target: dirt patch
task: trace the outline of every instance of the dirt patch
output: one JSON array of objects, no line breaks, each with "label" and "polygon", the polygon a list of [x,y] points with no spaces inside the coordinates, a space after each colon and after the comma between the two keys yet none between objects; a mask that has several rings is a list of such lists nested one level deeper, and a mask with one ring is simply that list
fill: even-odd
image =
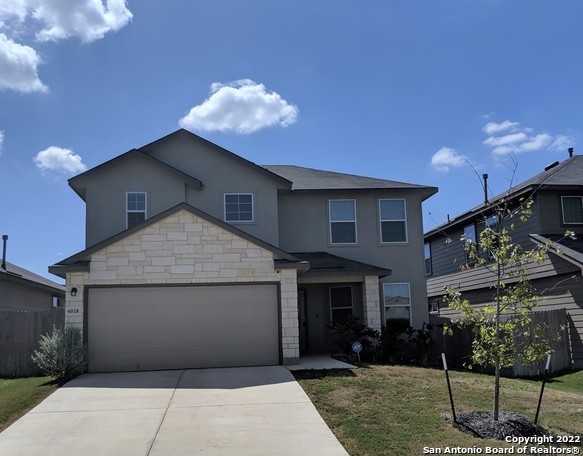
[{"label": "dirt patch", "polygon": [[529,437],[549,435],[549,432],[543,427],[517,413],[507,412],[499,413],[499,421],[493,421],[493,412],[479,411],[457,415],[457,422],[452,425],[465,433],[481,438],[491,438],[503,440],[508,436],[517,437]]}]

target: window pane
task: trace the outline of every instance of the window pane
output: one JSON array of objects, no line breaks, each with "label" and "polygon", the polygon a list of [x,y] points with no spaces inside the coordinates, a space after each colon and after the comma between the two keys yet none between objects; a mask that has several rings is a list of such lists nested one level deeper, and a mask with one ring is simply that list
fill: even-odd
[{"label": "window pane", "polygon": [[229,195],[225,195],[225,221],[230,221],[234,222],[239,221],[253,221],[253,198],[251,194],[231,194]]},{"label": "window pane", "polygon": [[131,228],[139,224],[145,220],[145,213],[143,212],[131,212],[127,214],[128,220],[128,228]]},{"label": "window pane", "polygon": [[330,217],[331,221],[355,221],[355,201],[341,201],[337,200],[335,201],[330,201]]},{"label": "window pane", "polygon": [[563,209],[564,223],[583,223],[583,198],[579,197],[562,197]]},{"label": "window pane", "polygon": [[252,216],[252,212],[241,212],[239,215],[239,220],[242,221],[251,221],[253,220]]},{"label": "window pane", "polygon": [[239,200],[238,195],[225,195],[225,202],[229,204],[230,203],[234,204],[238,204]]},{"label": "window pane", "polygon": [[337,323],[341,323],[346,320],[353,315],[352,310],[353,309],[332,309],[331,315],[332,319],[332,321]]},{"label": "window pane", "polygon": [[399,329],[404,329],[410,326],[410,307],[409,306],[405,307],[386,307],[385,309],[386,327],[392,330]]},{"label": "window pane", "polygon": [[499,220],[499,219],[498,215],[492,215],[486,219],[486,226],[489,227],[494,227],[498,224]]},{"label": "window pane", "polygon": [[352,288],[348,286],[346,287],[338,287],[330,288],[331,308],[344,307],[348,307],[352,308]]},{"label": "window pane", "polygon": [[430,275],[432,273],[431,256],[431,252],[430,243],[425,243],[424,246],[425,267],[425,271],[426,275]]},{"label": "window pane", "polygon": [[252,195],[248,194],[244,194],[242,195],[238,195],[239,197],[239,203],[246,203],[251,204],[252,202]]},{"label": "window pane", "polygon": [[466,242],[471,242],[475,243],[476,241],[476,237],[475,228],[473,224],[469,225],[464,228],[464,233]]},{"label": "window pane", "polygon": [[380,203],[381,220],[405,220],[405,205],[404,200],[381,200]]},{"label": "window pane", "polygon": [[395,221],[393,222],[381,222],[381,230],[382,242],[406,242],[406,238],[405,221]]},{"label": "window pane", "polygon": [[128,192],[127,195],[127,210],[138,210],[145,211],[146,207],[146,194],[142,192]]},{"label": "window pane", "polygon": [[410,304],[409,288],[408,284],[404,283],[404,284],[383,284],[384,298],[384,306],[406,305]]},{"label": "window pane", "polygon": [[331,243],[356,243],[356,226],[354,222],[335,222],[331,224]]}]

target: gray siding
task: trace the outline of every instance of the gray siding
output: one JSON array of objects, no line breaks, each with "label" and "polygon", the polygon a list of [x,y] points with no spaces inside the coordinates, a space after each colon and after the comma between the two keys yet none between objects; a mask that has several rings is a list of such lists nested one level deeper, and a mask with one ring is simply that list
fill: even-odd
[{"label": "gray siding", "polygon": [[544,216],[541,221],[541,234],[561,234],[568,230],[572,230],[581,234],[583,234],[583,225],[580,224],[570,225],[563,224],[562,213],[561,196],[583,196],[583,192],[579,191],[566,191],[568,190],[559,192],[552,191],[541,192],[539,193],[540,205],[540,209]]},{"label": "gray siding", "polygon": [[61,306],[65,307],[65,294],[62,292],[52,291],[46,288],[30,283],[21,281],[15,278],[2,278],[0,281],[0,309],[11,310],[46,310],[52,308],[52,296],[59,296],[61,299]]},{"label": "gray siding", "polygon": [[[569,325],[568,329],[574,368],[583,368],[583,294],[582,279],[580,269],[572,272],[534,280],[532,282],[535,288],[542,296],[537,306],[537,311],[561,309],[567,310]],[[483,288],[462,293],[462,297],[466,298],[473,304],[480,306],[488,305],[493,303],[493,290]],[[457,312],[448,308],[441,308],[440,315],[451,318],[458,316]]]},{"label": "gray siding", "polygon": [[[421,196],[416,192],[385,191],[367,192],[355,192],[343,191],[339,192],[301,192],[279,195],[280,248],[290,252],[313,251],[323,251],[343,257],[387,268],[392,270],[392,275],[382,280],[382,283],[388,282],[397,283],[405,282],[411,284],[412,316],[412,324],[418,327],[428,320],[426,285],[424,263],[421,204]],[[357,211],[357,245],[343,246],[331,245],[329,237],[328,203],[330,199],[355,199]],[[381,244],[380,233],[378,199],[404,198],[406,202],[408,243],[400,244]]]}]

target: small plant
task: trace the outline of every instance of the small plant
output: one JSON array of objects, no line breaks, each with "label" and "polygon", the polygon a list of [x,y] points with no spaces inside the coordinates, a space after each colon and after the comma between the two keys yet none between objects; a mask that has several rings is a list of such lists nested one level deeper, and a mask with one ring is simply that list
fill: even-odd
[{"label": "small plant", "polygon": [[328,326],[332,331],[336,333],[336,344],[339,350],[344,354],[349,356],[354,355],[352,352],[352,344],[355,342],[360,342],[363,348],[360,354],[361,358],[373,360],[376,358],[376,354],[379,345],[380,335],[378,331],[370,328],[360,322],[359,318],[351,316],[337,322],[333,322]]},{"label": "small plant", "polygon": [[425,323],[421,329],[416,329],[397,321],[389,321],[386,327],[382,327],[381,339],[382,355],[384,360],[396,363],[429,365],[432,361],[432,347],[433,343],[432,334],[432,326]]},{"label": "small plant", "polygon": [[86,368],[86,356],[87,350],[82,337],[81,330],[73,326],[66,326],[64,330],[59,329],[53,326],[53,331],[49,334],[42,335],[39,344],[39,349],[34,352],[32,356],[33,363],[36,363],[45,375],[53,377],[59,381],[66,380],[83,373]]}]

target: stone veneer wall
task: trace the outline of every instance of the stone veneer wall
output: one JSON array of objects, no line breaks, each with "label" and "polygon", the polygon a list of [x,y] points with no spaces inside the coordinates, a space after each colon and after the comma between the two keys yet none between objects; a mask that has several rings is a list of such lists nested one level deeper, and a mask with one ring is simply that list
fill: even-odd
[{"label": "stone veneer wall", "polygon": [[364,324],[369,327],[380,331],[382,322],[381,321],[380,295],[379,283],[378,276],[365,276],[365,280],[363,284],[363,306]]},{"label": "stone veneer wall", "polygon": [[[187,211],[182,210],[91,255],[90,272],[67,273],[66,323],[83,328],[83,311],[84,285],[174,284],[211,283],[280,282],[281,321],[283,357],[289,361],[299,357],[299,335],[297,311],[297,273],[295,269],[274,270],[273,253],[246,240]],[[74,287],[78,289],[77,296],[70,296],[70,290]]]}]

